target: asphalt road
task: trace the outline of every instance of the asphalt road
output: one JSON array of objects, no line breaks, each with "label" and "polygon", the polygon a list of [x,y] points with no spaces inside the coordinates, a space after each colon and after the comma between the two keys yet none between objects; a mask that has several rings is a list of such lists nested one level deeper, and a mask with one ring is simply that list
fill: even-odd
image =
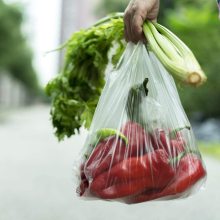
[{"label": "asphalt road", "polygon": [[15,112],[8,113],[6,119],[0,121],[0,220],[113,220],[177,220],[220,220],[220,163],[214,159],[208,158],[204,158],[208,171],[208,179],[205,189],[191,197],[186,199],[167,201],[163,202],[157,201],[133,205],[128,205],[115,202],[107,202],[95,200],[86,201],[78,198],[75,194],[73,172],[74,162],[78,157],[87,133],[82,130],[82,134],[74,137],[59,144],[53,135],[53,131],[49,119],[49,108],[46,106],[37,106],[26,109],[21,109]]}]

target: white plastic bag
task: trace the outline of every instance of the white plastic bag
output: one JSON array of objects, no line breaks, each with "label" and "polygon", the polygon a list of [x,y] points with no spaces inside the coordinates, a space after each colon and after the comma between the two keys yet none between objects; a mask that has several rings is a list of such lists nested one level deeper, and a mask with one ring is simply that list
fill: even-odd
[{"label": "white plastic bag", "polygon": [[101,95],[79,163],[77,175],[79,180],[77,184],[77,193],[86,198],[97,198],[111,200],[115,200],[127,203],[137,203],[157,199],[170,199],[188,196],[200,188],[206,178],[206,171],[200,154],[196,145],[195,139],[189,122],[182,107],[174,81],[152,52],[149,52],[142,43],[135,44],[129,43],[116,69],[108,75],[106,84]]}]

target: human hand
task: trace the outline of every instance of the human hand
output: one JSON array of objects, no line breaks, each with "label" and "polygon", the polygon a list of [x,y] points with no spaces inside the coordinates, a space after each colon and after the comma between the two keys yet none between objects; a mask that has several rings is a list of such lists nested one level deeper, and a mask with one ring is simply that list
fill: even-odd
[{"label": "human hand", "polygon": [[124,18],[125,33],[125,37],[126,41],[131,41],[135,43],[136,43],[141,40],[145,40],[142,27],[145,20],[148,19],[154,21],[156,21],[158,15],[159,9],[159,5],[160,1],[158,0],[131,0],[125,11]]}]

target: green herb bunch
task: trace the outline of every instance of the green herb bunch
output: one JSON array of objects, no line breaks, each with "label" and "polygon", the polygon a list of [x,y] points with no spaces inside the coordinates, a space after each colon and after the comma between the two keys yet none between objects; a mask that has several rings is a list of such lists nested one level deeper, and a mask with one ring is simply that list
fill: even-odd
[{"label": "green herb bunch", "polygon": [[66,137],[69,137],[79,131],[79,129],[83,124],[87,129],[90,126],[95,109],[104,84],[105,70],[109,60],[109,53],[111,48],[115,48],[114,53],[110,61],[114,64],[116,64],[124,49],[123,32],[124,26],[122,18],[116,18],[106,21],[104,20],[100,22],[88,29],[81,30],[73,34],[69,40],[65,45],[66,50],[64,67],[59,75],[48,83],[46,87],[46,92],[52,99],[51,113],[53,125],[55,129],[55,133],[59,140],[61,140]]}]

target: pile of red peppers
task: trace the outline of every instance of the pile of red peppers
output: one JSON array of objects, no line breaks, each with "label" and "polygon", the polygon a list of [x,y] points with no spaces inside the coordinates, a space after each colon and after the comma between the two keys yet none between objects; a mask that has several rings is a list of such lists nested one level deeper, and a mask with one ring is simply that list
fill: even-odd
[{"label": "pile of red peppers", "polygon": [[179,128],[174,130],[164,129],[156,129],[152,131],[148,131],[140,124],[129,120],[119,131],[111,129],[103,129],[98,132],[97,141],[90,146],[92,149],[90,153],[80,166],[80,182],[77,191],[80,196],[90,196],[108,200],[117,199],[129,204],[158,199],[165,199],[176,198],[188,195],[192,189],[204,179],[206,175],[206,171],[203,164],[199,151],[190,148],[185,133],[190,132],[189,127]]}]

